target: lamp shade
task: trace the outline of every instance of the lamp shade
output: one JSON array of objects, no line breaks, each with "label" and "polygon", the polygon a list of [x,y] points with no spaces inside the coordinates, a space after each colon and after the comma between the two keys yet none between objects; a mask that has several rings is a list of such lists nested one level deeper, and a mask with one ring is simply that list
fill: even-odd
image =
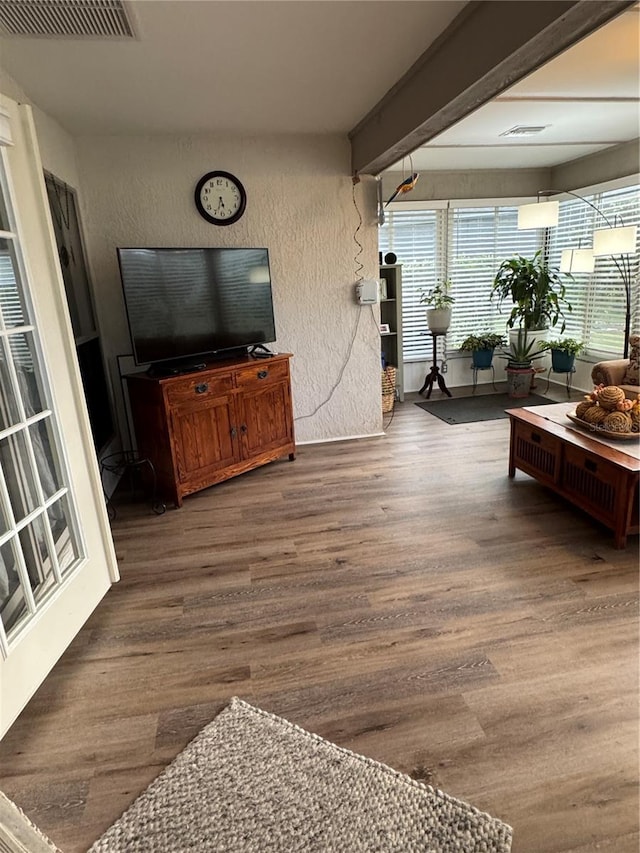
[{"label": "lamp shade", "polygon": [[562,251],[560,266],[560,272],[567,273],[584,273],[593,272],[595,265],[595,257],[591,248],[567,249]]},{"label": "lamp shade", "polygon": [[597,256],[634,253],[636,249],[637,225],[626,226],[595,230],[593,234],[593,254]]},{"label": "lamp shade", "polygon": [[518,224],[517,226],[519,230],[550,227],[557,226],[559,215],[559,201],[547,201],[524,205],[518,207]]}]

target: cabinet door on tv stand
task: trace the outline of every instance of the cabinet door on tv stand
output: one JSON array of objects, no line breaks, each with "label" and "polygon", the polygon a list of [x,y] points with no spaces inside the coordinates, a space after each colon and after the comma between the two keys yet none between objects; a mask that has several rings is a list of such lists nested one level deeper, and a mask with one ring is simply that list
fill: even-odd
[{"label": "cabinet door on tv stand", "polygon": [[229,467],[239,460],[239,449],[235,412],[235,402],[232,394],[204,401],[200,404],[191,404],[174,408],[171,412],[172,433],[179,484],[182,494],[187,494],[216,481],[216,472]]},{"label": "cabinet door on tv stand", "polygon": [[283,448],[293,443],[293,427],[291,415],[290,391],[288,382],[277,382],[262,388],[246,389],[238,401],[241,411],[239,412],[241,424],[240,431],[243,458],[248,459]]}]

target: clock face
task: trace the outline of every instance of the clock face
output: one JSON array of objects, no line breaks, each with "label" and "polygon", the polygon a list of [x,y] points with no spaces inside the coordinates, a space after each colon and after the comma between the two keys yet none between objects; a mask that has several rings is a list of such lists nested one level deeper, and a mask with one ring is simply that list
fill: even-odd
[{"label": "clock face", "polygon": [[220,171],[214,171],[206,174],[198,182],[195,192],[195,204],[201,215],[209,222],[219,225],[228,225],[238,221],[245,211],[246,203],[246,193],[240,181],[228,172]]}]

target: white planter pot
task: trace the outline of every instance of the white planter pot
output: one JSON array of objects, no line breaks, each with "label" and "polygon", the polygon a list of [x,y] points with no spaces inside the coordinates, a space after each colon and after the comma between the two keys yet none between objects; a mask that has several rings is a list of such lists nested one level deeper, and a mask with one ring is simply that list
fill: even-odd
[{"label": "white planter pot", "polygon": [[[526,339],[527,343],[535,342],[531,350],[531,355],[538,353],[538,342],[540,342],[548,339],[549,332],[548,328],[543,330],[527,330],[526,335]],[[509,341],[510,345],[517,345],[520,329],[515,328],[509,330]]]},{"label": "white planter pot", "polygon": [[439,334],[445,334],[450,325],[452,310],[451,308],[441,309],[432,309],[434,308],[426,310],[428,327],[430,331]]}]

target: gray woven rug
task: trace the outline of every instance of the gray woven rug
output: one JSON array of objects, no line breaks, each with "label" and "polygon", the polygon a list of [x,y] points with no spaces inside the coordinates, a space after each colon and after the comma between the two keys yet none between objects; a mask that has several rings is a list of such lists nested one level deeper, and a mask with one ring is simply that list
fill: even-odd
[{"label": "gray woven rug", "polygon": [[419,853],[508,853],[511,848],[511,828],[477,809],[374,761],[341,748],[278,717],[234,698],[92,847],[89,853],[253,853],[308,853],[315,851],[326,853]]},{"label": "gray woven rug", "polygon": [[506,409],[537,406],[554,403],[551,399],[534,394],[530,394],[524,398],[513,398],[504,393],[461,397],[443,398],[421,402],[416,402],[415,405],[432,415],[451,425],[507,418]]}]

